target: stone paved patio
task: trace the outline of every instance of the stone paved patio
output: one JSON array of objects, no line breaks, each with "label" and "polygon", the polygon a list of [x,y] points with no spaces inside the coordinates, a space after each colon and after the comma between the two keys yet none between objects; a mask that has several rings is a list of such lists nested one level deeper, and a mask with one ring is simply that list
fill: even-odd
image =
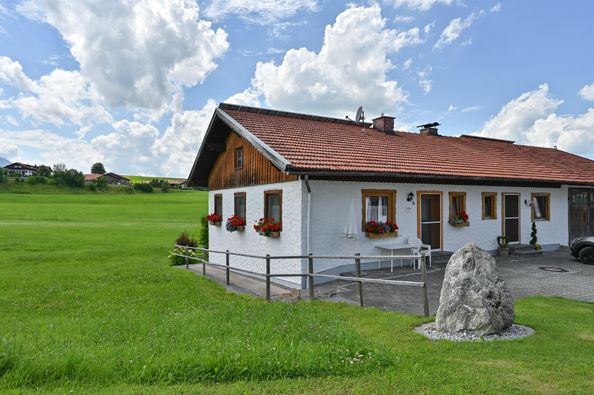
[{"label": "stone paved patio", "polygon": [[[536,256],[497,258],[497,268],[503,277],[514,298],[536,295],[559,296],[594,303],[594,266],[577,262],[565,249]],[[421,289],[416,287],[397,286],[378,284],[364,284],[364,306],[374,306],[382,309],[417,314],[423,314]],[[354,303],[359,303],[357,285],[343,281],[333,281],[316,287],[316,296],[324,299]],[[446,263],[442,263],[428,269],[428,287],[430,314],[436,314]],[[396,279],[421,281],[420,271],[407,267],[395,267],[393,273],[388,269],[367,271],[367,277]],[[565,272],[553,272],[541,270],[543,266],[565,269]]]}]

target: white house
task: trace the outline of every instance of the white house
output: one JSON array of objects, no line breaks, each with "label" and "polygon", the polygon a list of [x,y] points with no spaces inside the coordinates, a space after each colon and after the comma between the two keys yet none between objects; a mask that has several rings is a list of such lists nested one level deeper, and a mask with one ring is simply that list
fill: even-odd
[{"label": "white house", "polygon": [[14,162],[4,167],[11,175],[23,177],[28,177],[33,175],[37,172],[38,168],[37,166],[30,165],[18,162]]},{"label": "white house", "polygon": [[[305,255],[310,252],[319,255],[353,254],[380,255],[377,245],[387,240],[367,237],[366,230],[367,221],[394,222],[398,225],[398,237],[416,236],[437,251],[453,251],[470,241],[489,251],[497,250],[497,237],[503,235],[512,243],[529,243],[532,221],[536,223],[539,243],[545,249],[555,249],[577,236],[594,232],[594,161],[555,149],[519,145],[508,141],[467,136],[453,137],[440,135],[434,125],[427,125],[418,133],[393,131],[394,117],[381,116],[366,124],[339,119],[233,105],[223,103],[215,111],[188,179],[189,185],[209,187],[209,212],[222,216],[222,226],[209,226],[210,249],[261,255]],[[263,217],[273,217],[281,222],[280,238],[262,236],[253,229],[253,223]],[[274,261],[275,272],[304,273],[306,261],[296,260]],[[342,234],[354,203],[359,239],[346,239]],[[243,231],[228,232],[224,222],[234,214],[246,219],[247,225]],[[264,272],[264,261],[245,258],[232,264]],[[316,270],[332,270],[346,262],[327,261],[316,263]],[[284,281],[295,287],[304,286],[304,282],[296,276]],[[225,257],[212,254],[212,259],[223,262]]]}]

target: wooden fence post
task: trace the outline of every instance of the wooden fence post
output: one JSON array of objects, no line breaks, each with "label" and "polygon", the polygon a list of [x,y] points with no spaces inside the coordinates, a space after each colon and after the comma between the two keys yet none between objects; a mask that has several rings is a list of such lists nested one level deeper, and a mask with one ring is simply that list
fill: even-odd
[{"label": "wooden fence post", "polygon": [[[355,267],[356,277],[360,278],[361,276],[361,262],[360,258],[357,257],[360,256],[360,253],[356,253],[355,256]],[[360,301],[360,306],[362,307],[364,306],[363,297],[363,285],[361,281],[359,281],[358,284],[359,297]]]},{"label": "wooden fence post", "polygon": [[309,296],[310,300],[314,300],[315,296],[314,289],[314,279],[313,275],[314,271],[313,260],[313,254],[309,252],[308,257],[308,275],[309,273],[308,280]]},{"label": "wooden fence post", "polygon": [[266,300],[270,302],[271,297],[271,293],[270,274],[270,256],[268,253],[266,256]]},{"label": "wooden fence post", "polygon": [[426,260],[427,256],[423,254],[421,258],[422,284],[423,282],[422,288],[423,298],[424,316],[427,317],[429,316],[429,305],[428,298],[427,279]]},{"label": "wooden fence post", "polygon": [[226,257],[226,285],[230,285],[230,259],[229,250],[227,249],[225,253]]}]

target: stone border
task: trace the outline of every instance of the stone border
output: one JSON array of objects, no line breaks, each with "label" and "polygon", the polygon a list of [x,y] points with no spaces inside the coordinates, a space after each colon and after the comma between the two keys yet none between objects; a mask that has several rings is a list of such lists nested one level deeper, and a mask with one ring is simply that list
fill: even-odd
[{"label": "stone border", "polygon": [[534,334],[535,330],[529,327],[515,324],[499,333],[490,335],[480,335],[473,331],[469,331],[457,333],[448,333],[437,331],[434,322],[429,322],[415,328],[415,332],[423,335],[431,340],[446,340],[455,342],[474,341],[510,340],[528,337]]}]

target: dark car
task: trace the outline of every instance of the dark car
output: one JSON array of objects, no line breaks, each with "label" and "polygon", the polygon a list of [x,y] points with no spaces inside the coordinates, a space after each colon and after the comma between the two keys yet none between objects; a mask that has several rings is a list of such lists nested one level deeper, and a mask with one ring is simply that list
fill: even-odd
[{"label": "dark car", "polygon": [[577,238],[572,241],[570,245],[571,254],[582,262],[586,264],[594,264],[594,237],[590,236],[591,237],[583,237]]}]

